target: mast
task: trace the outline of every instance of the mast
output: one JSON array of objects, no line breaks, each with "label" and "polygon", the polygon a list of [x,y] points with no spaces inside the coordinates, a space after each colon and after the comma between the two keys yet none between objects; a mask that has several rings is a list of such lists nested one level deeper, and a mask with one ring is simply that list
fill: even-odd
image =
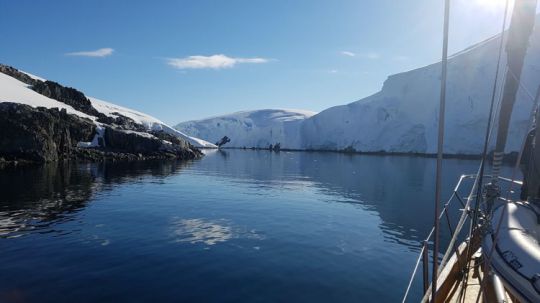
[{"label": "mast", "polygon": [[446,95],[447,62],[448,56],[448,42],[449,22],[450,0],[445,0],[443,38],[442,60],[441,67],[441,82],[438,131],[437,161],[436,172],[435,202],[434,213],[434,242],[433,257],[432,280],[432,302],[435,302],[437,289],[438,267],[439,239],[439,218],[441,194],[442,163],[443,157],[444,129]]},{"label": "mast", "polygon": [[491,183],[496,185],[499,176],[506,144],[510,120],[517,93],[519,88],[522,70],[530,36],[532,32],[535,20],[537,0],[516,0],[514,6],[509,30],[508,31],[508,38],[506,46],[507,58],[507,69],[499,117],[499,122],[497,134],[497,139],[493,157],[492,179]]}]

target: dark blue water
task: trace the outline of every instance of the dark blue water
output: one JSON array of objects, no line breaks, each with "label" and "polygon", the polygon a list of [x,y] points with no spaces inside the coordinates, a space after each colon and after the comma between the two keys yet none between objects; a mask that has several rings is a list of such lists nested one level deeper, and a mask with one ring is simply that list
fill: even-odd
[{"label": "dark blue water", "polygon": [[[38,168],[4,169],[0,174],[0,302],[362,302],[395,302],[401,299],[418,253],[419,243],[427,234],[432,223],[435,160],[426,158],[309,153],[228,150],[212,152],[201,160],[190,162],[166,162],[50,165]],[[444,173],[445,195],[449,194],[459,175],[477,171],[477,160],[446,160]],[[420,283],[415,283],[411,297],[417,300],[421,294]]]}]

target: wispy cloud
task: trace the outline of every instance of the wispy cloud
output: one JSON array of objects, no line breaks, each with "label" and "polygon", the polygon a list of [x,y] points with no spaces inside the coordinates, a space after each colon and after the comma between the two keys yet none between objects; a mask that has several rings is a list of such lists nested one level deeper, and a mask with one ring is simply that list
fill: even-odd
[{"label": "wispy cloud", "polygon": [[350,51],[341,51],[340,54],[344,56],[351,57],[355,57],[367,59],[372,60],[380,59],[381,57],[381,55],[377,52],[371,51],[373,52],[368,52],[358,53]]},{"label": "wispy cloud", "polygon": [[102,48],[97,50],[89,51],[83,51],[66,53],[67,56],[74,56],[93,57],[106,57],[112,55],[114,51],[114,49],[110,48]]},{"label": "wispy cloud", "polygon": [[252,58],[241,58],[229,57],[220,53],[215,55],[207,56],[198,55],[181,58],[171,58],[167,59],[167,63],[171,66],[178,69],[218,69],[231,68],[238,64],[249,63],[253,64],[257,64],[266,63],[270,61],[269,59],[256,57]]},{"label": "wispy cloud", "polygon": [[340,53],[345,56],[354,57],[357,55],[353,52],[349,51],[341,51]]},{"label": "wispy cloud", "polygon": [[338,70],[334,69],[330,70],[329,69],[329,73],[334,74],[338,73]]}]

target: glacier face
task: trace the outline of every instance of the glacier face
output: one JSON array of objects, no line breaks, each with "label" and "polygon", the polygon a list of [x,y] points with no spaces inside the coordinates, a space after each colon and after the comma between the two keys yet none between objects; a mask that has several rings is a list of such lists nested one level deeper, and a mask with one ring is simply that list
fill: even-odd
[{"label": "glacier face", "polygon": [[202,138],[210,142],[217,142],[226,135],[232,140],[225,146],[236,147],[249,147],[266,148],[271,144],[280,143],[282,148],[296,149],[300,149],[300,127],[302,122],[316,113],[303,110],[271,109],[262,109],[264,110],[246,111],[195,121],[182,122],[174,127],[180,131],[195,137]]},{"label": "glacier face", "polygon": [[[380,151],[397,152],[436,153],[441,63],[431,65],[391,76],[386,80],[380,92],[350,104],[332,107],[317,114],[304,114],[296,110],[297,115],[287,121],[280,121],[278,113],[293,114],[295,111],[266,110],[245,112],[177,124],[177,129],[190,135],[214,142],[226,135],[232,139],[227,146],[236,147],[263,147],[280,142],[282,148],[324,150],[338,150],[353,149],[357,151],[372,152]],[[445,154],[480,154],[487,123],[495,73],[500,37],[496,36],[456,54],[449,59],[448,66],[447,99],[445,121]],[[522,75],[522,87],[519,91],[513,113],[506,152],[519,150],[527,129],[534,96],[540,83],[540,30],[536,29],[532,35]],[[500,89],[506,69],[505,53],[503,53],[499,84]]]},{"label": "glacier face", "polygon": [[[347,105],[330,108],[305,121],[302,126],[301,137],[304,148],[337,150],[351,147],[358,151],[376,151],[430,153],[436,153],[440,84],[441,63],[437,63],[425,67],[391,76],[385,82],[381,91],[369,97]],[[481,152],[487,124],[496,66],[498,47],[501,39],[497,37],[485,41],[450,58],[448,64],[448,74],[445,125],[445,152],[452,154],[477,154]],[[521,142],[525,134],[533,102],[527,92],[534,94],[540,82],[540,31],[536,30],[531,40],[522,77],[523,88],[519,91],[513,113],[507,152],[519,150]],[[505,73],[505,59],[502,63],[501,76]]]}]

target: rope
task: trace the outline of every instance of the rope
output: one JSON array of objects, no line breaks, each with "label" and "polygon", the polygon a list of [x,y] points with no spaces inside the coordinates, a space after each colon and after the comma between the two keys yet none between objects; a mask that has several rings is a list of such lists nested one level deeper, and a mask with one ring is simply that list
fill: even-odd
[{"label": "rope", "polygon": [[[439,215],[439,219],[441,219],[446,211],[448,210],[448,208],[452,202],[454,197],[460,198],[457,192],[463,180],[467,178],[471,178],[475,175],[462,175],[459,180],[454,189],[453,193],[444,205],[443,209]],[[416,275],[419,265],[418,260],[414,268],[406,291],[403,298],[402,302],[405,302],[408,296],[409,291],[412,284]],[[424,241],[424,242],[428,242],[430,240],[434,233],[434,227],[432,227],[428,235]],[[421,259],[424,247],[423,247],[419,255],[419,259]]]},{"label": "rope", "polygon": [[444,133],[445,108],[446,98],[447,63],[448,59],[448,42],[449,26],[450,0],[445,0],[444,13],[443,40],[441,71],[441,83],[440,98],[439,113],[438,134],[437,157],[436,179],[435,192],[434,223],[434,243],[433,256],[432,279],[432,299],[435,303],[437,287],[437,280],[439,271],[438,266],[439,234],[439,211],[441,194],[442,170],[443,153]]},{"label": "rope", "polygon": [[[468,238],[471,238],[477,222],[479,214],[479,207],[481,199],[481,195],[485,165],[491,130],[491,123],[493,116],[493,112],[496,96],[500,68],[504,42],[504,35],[506,24],[509,2],[509,0],[506,0],[501,31],[501,36],[499,46],[497,62],[494,81],[492,91],[489,114],[488,117],[488,122],[486,130],[482,155],[482,159],[479,172],[479,182],[480,186],[478,186],[476,196],[474,216],[469,229]],[[470,266],[470,262],[466,265],[465,276],[463,280],[463,286],[466,286],[467,281],[467,277],[469,274]],[[467,248],[467,260],[470,260],[472,253],[469,245]],[[466,291],[466,287],[462,287],[463,296]]]},{"label": "rope", "polygon": [[418,256],[418,258],[410,279],[403,298],[402,303],[405,303],[412,285],[413,281],[419,267],[420,261],[424,252],[424,250],[426,246],[422,246],[422,248]]},{"label": "rope", "polygon": [[518,83],[520,88],[524,91],[531,101],[535,102],[535,98],[529,90],[525,87],[521,81],[518,81],[518,77],[515,74],[511,69],[508,69],[508,70],[510,74]]}]

